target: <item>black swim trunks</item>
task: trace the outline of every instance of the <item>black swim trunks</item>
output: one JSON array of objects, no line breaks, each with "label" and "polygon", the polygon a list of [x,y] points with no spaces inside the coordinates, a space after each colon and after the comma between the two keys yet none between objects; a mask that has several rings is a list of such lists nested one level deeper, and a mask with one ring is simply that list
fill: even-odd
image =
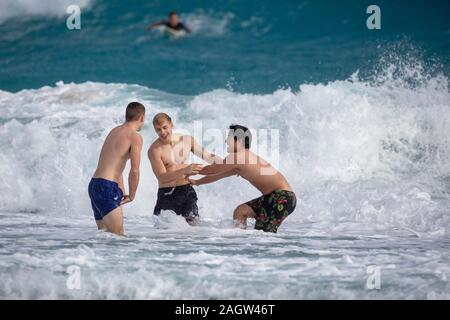
[{"label": "black swim trunks", "polygon": [[255,219],[256,219],[255,229],[276,233],[283,220],[295,210],[296,204],[296,197],[294,192],[285,190],[276,190],[271,193],[252,200],[244,204],[246,204],[252,208],[256,215]]},{"label": "black swim trunks", "polygon": [[158,197],[157,202],[154,209],[154,215],[159,215],[162,210],[169,210],[174,211],[178,215],[180,215],[184,217],[188,223],[195,221],[199,216],[198,212],[197,199],[198,201],[197,195],[194,189],[190,184],[180,186],[172,187],[159,188],[158,193]]}]

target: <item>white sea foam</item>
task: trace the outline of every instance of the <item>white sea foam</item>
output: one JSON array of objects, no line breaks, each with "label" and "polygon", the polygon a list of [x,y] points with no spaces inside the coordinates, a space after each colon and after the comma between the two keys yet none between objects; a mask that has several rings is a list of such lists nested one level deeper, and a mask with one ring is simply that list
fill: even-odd
[{"label": "white sea foam", "polygon": [[[192,97],[174,95],[136,85],[95,83],[65,84],[14,93],[0,91],[0,171],[0,222],[1,228],[0,297],[19,298],[258,298],[271,299],[294,298],[449,298],[448,240],[450,228],[450,96],[445,76],[425,77],[411,86],[386,72],[383,81],[363,81],[355,74],[351,79],[323,84],[304,84],[297,90],[280,90],[267,95],[242,94],[225,90],[215,90]],[[177,129],[193,130],[194,121],[202,120],[204,130],[214,128],[225,130],[230,123],[241,123],[256,129],[280,129],[280,167],[300,199],[297,208],[281,227],[277,235],[231,228],[232,211],[238,204],[258,196],[258,192],[241,178],[231,178],[197,189],[203,224],[190,228],[183,220],[166,213],[157,218],[151,218],[158,188],[145,152],[155,136],[150,124],[142,132],[145,142],[142,158],[142,177],[136,200],[125,208],[126,239],[96,232],[87,194],[87,185],[96,165],[103,139],[113,126],[121,123],[126,104],[134,100],[141,101],[147,108],[148,122],[156,112],[164,111],[172,115]],[[365,290],[368,265],[382,266],[382,291]],[[79,265],[82,273],[82,290],[72,291],[66,289],[66,268],[71,265]]]},{"label": "white sea foam", "polygon": [[[302,85],[298,91],[280,90],[268,95],[241,94],[223,90],[215,90],[191,98],[168,94],[136,85],[91,83],[73,84],[58,83],[55,87],[45,87],[35,90],[23,90],[17,93],[0,92],[1,122],[1,149],[10,151],[1,154],[2,179],[0,183],[0,194],[16,194],[15,197],[0,197],[0,209],[10,211],[40,211],[49,214],[63,210],[64,214],[77,216],[86,215],[90,211],[86,190],[86,186],[94,170],[103,139],[111,128],[122,121],[124,108],[129,101],[139,100],[147,106],[149,119],[158,111],[165,110],[174,117],[176,128],[192,132],[194,121],[201,120],[204,130],[216,128],[224,131],[229,123],[241,123],[256,129],[280,129],[280,169],[288,178],[300,201],[296,212],[291,219],[295,221],[319,221],[332,228],[339,221],[359,222],[365,228],[383,229],[408,228],[424,235],[448,235],[450,225],[448,188],[450,172],[450,99],[446,77],[437,76],[415,88],[393,85],[387,81],[383,85],[354,80],[336,81],[328,84]],[[202,216],[208,218],[224,218],[240,203],[257,196],[258,192],[239,178],[230,178],[215,184],[198,188]],[[144,151],[142,155],[142,180],[136,202],[127,208],[128,215],[146,215],[152,212],[157,186]],[[143,133],[146,149],[156,136],[148,124]]]},{"label": "white sea foam", "polygon": [[190,13],[182,14],[181,18],[192,31],[193,33],[206,36],[212,37],[216,37],[224,35],[226,33],[230,23],[234,19],[235,15],[231,12],[222,12],[206,11],[202,9],[198,9]]},{"label": "white sea foam", "polygon": [[90,0],[42,0],[38,1],[34,0],[0,0],[0,24],[11,18],[19,17],[24,18],[36,16],[59,17],[66,15],[66,10],[69,5],[77,5],[83,9],[88,7],[93,2]]}]

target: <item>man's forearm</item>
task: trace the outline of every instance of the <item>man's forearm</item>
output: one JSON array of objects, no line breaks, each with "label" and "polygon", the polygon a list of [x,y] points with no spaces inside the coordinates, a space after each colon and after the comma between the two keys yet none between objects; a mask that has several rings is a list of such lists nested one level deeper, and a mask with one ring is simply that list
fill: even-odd
[{"label": "man's forearm", "polygon": [[197,180],[196,183],[198,185],[208,184],[224,178],[219,175],[209,175]]},{"label": "man's forearm", "polygon": [[208,151],[197,144],[194,144],[193,148],[191,151],[197,156],[208,163],[209,164],[222,164],[224,160],[220,157]]},{"label": "man's forearm", "polygon": [[214,165],[209,165],[203,168],[199,173],[202,175],[212,175],[221,174],[226,172],[230,172],[235,170],[235,166],[234,165],[226,164],[212,164]]},{"label": "man's forearm", "polygon": [[161,174],[157,177],[160,182],[163,183],[169,183],[173,181],[175,181],[181,178],[185,175],[185,168],[182,168],[177,170],[163,173]]},{"label": "man's forearm", "polygon": [[209,164],[221,164],[223,163],[223,159],[220,157],[214,154],[209,153],[207,152],[203,152],[201,155],[201,159],[208,163]]},{"label": "man's forearm", "polygon": [[139,182],[140,176],[139,171],[130,171],[128,180],[129,186],[129,195],[130,199],[134,199],[136,194],[137,189]]},{"label": "man's forearm", "polygon": [[230,171],[219,174],[211,175],[209,175],[195,181],[197,186],[210,183],[217,181],[226,177],[232,176],[236,174],[234,171]]},{"label": "man's forearm", "polygon": [[220,157],[214,154],[208,154],[210,155],[205,155],[207,156],[203,159],[209,164],[221,164],[223,163],[223,159]]},{"label": "man's forearm", "polygon": [[149,24],[147,28],[149,30],[151,30],[163,24],[161,23],[163,22],[155,22],[157,23]]}]

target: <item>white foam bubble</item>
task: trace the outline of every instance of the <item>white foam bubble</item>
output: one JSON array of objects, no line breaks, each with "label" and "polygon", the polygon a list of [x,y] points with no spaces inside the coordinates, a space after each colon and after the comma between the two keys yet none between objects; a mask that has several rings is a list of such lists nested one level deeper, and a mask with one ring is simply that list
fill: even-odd
[{"label": "white foam bubble", "polygon": [[[0,184],[0,194],[17,194],[17,197],[0,197],[0,209],[11,211],[34,211],[78,217],[91,214],[86,188],[95,166],[103,139],[110,129],[122,121],[124,109],[128,102],[137,99],[146,105],[148,118],[161,110],[173,116],[177,129],[193,130],[193,122],[201,119],[204,130],[214,128],[225,131],[229,123],[241,123],[255,129],[278,129],[280,133],[280,169],[287,177],[298,196],[299,205],[280,230],[300,223],[317,222],[331,232],[352,229],[380,231],[398,229],[409,230],[419,236],[447,236],[450,228],[448,187],[450,172],[450,96],[445,76],[428,77],[412,86],[387,77],[383,74],[384,82],[361,81],[356,74],[348,80],[331,82],[327,84],[304,84],[298,90],[282,89],[266,95],[242,94],[220,89],[189,97],[179,96],[135,85],[94,83],[70,84],[59,83],[55,86],[13,93],[0,91],[0,106],[2,113],[0,120],[1,148],[10,151],[0,156],[3,175]],[[200,215],[210,221],[224,221],[231,218],[233,210],[238,204],[259,196],[259,192],[240,178],[232,177],[214,184],[198,187]],[[145,151],[156,136],[148,124],[142,132],[145,142],[142,158],[142,177],[136,200],[125,208],[127,217],[151,215],[156,198],[157,184],[149,164]]]},{"label": "white foam bubble", "polygon": [[0,0],[0,24],[1,24],[11,18],[19,17],[24,18],[36,16],[59,17],[66,15],[66,10],[69,5],[77,5],[82,9],[89,7],[92,1],[90,0],[43,0],[39,1],[31,0],[23,0],[19,1],[13,0]]},{"label": "white foam bubble", "polygon": [[235,15],[231,12],[222,12],[206,11],[202,9],[198,9],[190,13],[183,14],[181,18],[192,31],[195,34],[211,37],[216,37],[221,36],[226,33],[230,23],[234,19]]}]

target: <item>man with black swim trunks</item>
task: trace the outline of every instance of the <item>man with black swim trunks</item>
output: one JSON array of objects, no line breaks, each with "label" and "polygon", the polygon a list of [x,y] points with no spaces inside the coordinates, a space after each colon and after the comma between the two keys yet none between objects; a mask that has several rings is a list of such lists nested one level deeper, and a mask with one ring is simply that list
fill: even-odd
[{"label": "man with black swim trunks", "polygon": [[213,182],[226,177],[234,175],[238,175],[247,180],[261,192],[262,196],[240,205],[235,209],[233,215],[235,222],[235,226],[240,227],[245,229],[247,218],[255,218],[256,222],[255,229],[276,233],[281,224],[294,210],[296,206],[296,197],[284,176],[266,161],[249,150],[251,143],[251,134],[248,128],[240,125],[231,125],[227,140],[228,152],[231,152],[225,159],[223,164],[216,164],[207,166],[198,173],[206,176],[198,180],[190,179],[191,184],[197,186]]},{"label": "man with black swim trunks", "polygon": [[153,24],[150,24],[146,30],[151,31],[157,27],[161,26],[165,26],[170,29],[174,31],[179,31],[183,30],[188,33],[191,33],[191,30],[184,24],[179,21],[179,18],[176,12],[173,11],[168,14],[168,20],[166,21],[160,21]]},{"label": "man with black swim trunks", "polygon": [[199,216],[197,204],[197,196],[195,191],[190,184],[187,178],[198,173],[203,167],[203,165],[197,164],[187,164],[188,156],[192,153],[209,163],[223,163],[221,158],[205,150],[189,135],[172,134],[173,124],[171,119],[166,113],[158,113],[153,120],[153,125],[158,137],[149,148],[148,155],[154,174],[158,180],[159,186],[157,202],[154,209],[154,215],[159,215],[162,210],[169,210],[184,217],[189,224],[195,224]]}]

